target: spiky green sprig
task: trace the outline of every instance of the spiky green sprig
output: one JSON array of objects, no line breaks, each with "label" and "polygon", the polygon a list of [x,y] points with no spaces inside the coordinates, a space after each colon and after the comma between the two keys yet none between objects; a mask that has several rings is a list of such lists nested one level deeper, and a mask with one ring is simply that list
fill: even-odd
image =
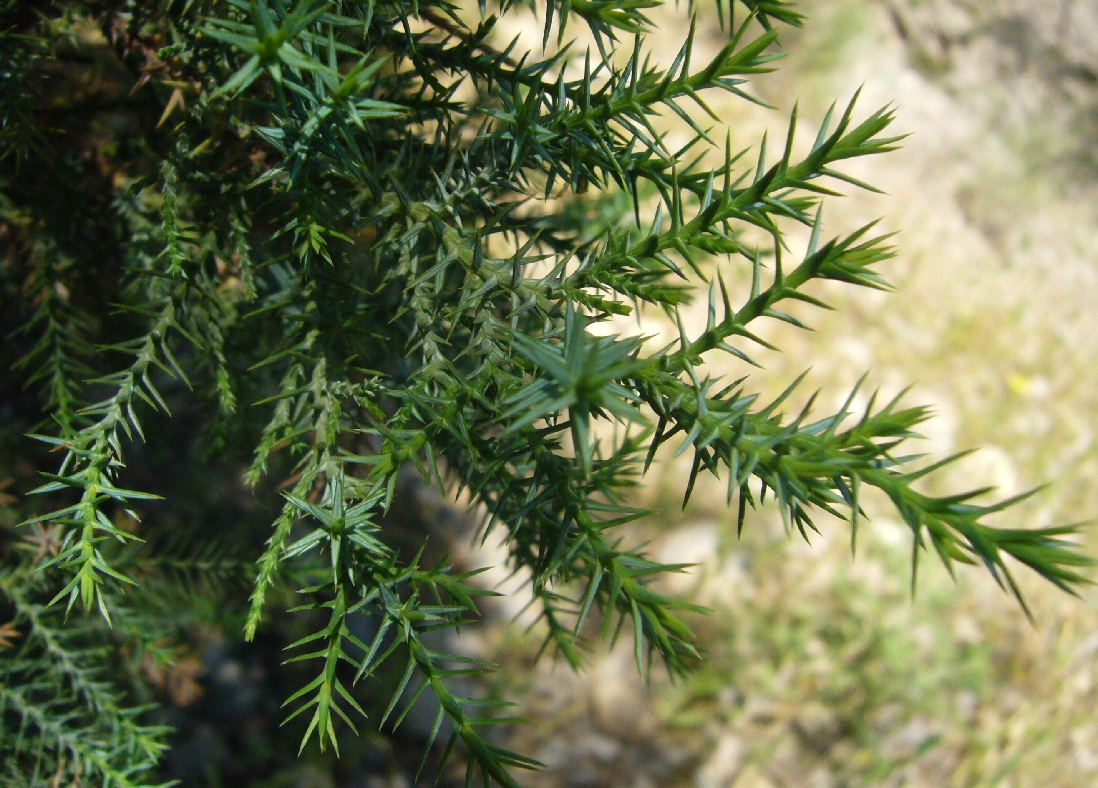
[{"label": "spiky green sprig", "polygon": [[[734,224],[740,222],[761,228],[773,237],[775,257],[780,269],[774,271],[784,295],[807,299],[797,291],[809,278],[820,277],[846,279],[852,283],[880,287],[884,283],[870,272],[872,264],[888,256],[879,239],[868,241],[856,253],[851,249],[865,231],[850,236],[843,242],[832,242],[819,249],[819,223],[807,212],[813,204],[813,195],[834,193],[814,182],[822,177],[836,178],[864,188],[873,188],[836,170],[832,165],[846,159],[885,152],[894,148],[900,137],[881,137],[893,118],[888,109],[880,110],[852,128],[855,95],[832,132],[830,111],[822,124],[811,151],[799,163],[791,163],[796,117],[794,112],[781,160],[768,167],[764,145],[749,185],[739,187],[749,174],[734,171],[738,158],[726,148],[725,164],[716,170],[673,177],[674,198],[660,206],[648,232],[635,239],[627,235],[610,235],[603,249],[577,270],[575,284],[597,285],[601,272],[624,266],[639,267],[645,259],[677,276],[686,276],[672,254],[686,262],[697,275],[707,278],[696,262],[699,254],[723,253],[747,258],[754,265],[753,297],[759,285],[758,254],[738,240]],[[813,227],[813,253],[820,255],[789,274],[789,281],[780,268],[784,233],[776,223],[781,219],[791,219]],[[698,195],[697,211],[688,220],[682,190]],[[838,243],[841,254],[832,250]]]},{"label": "spiky green sprig", "polygon": [[[568,368],[554,363],[550,346],[533,359],[544,376],[515,401],[525,424],[574,404],[578,374],[597,392],[616,385],[627,393],[623,401],[647,401],[659,417],[648,458],[674,433],[685,433],[682,449],[693,448],[695,455],[684,500],[689,498],[700,469],[728,473],[729,497],[739,494],[741,527],[746,506],[756,506],[749,484],[753,477],[761,484],[760,500],[772,491],[787,524],[806,536],[814,529],[813,508],[843,517],[835,506],[848,506],[855,536],[861,505],[857,494],[864,484],[886,491],[912,530],[917,552],[925,547],[924,531],[948,568],[956,561],[985,563],[997,580],[1021,600],[1020,592],[1001,556],[1010,555],[1065,589],[1084,580],[1077,568],[1091,563],[1077,554],[1067,537],[1076,531],[1072,527],[998,532],[981,521],[1018,499],[980,506],[971,503],[986,489],[937,499],[912,491],[911,484],[925,472],[900,473],[891,469],[902,461],[890,453],[926,415],[922,409],[897,410],[895,402],[866,417],[850,432],[835,433],[835,428],[848,414],[844,412],[802,431],[807,410],[789,424],[772,418],[789,391],[758,413],[750,412],[754,397],[743,397],[734,385],[710,396],[711,381],[698,379],[693,370],[704,352],[717,349],[751,360],[718,337],[739,334],[753,337],[744,326],[761,317],[774,317],[799,325],[799,321],[772,308],[779,299],[797,296],[797,288],[818,275],[877,288],[884,285],[871,271],[872,264],[889,255],[875,238],[858,244],[864,229],[819,251],[815,231],[804,262],[787,277],[779,271],[772,285],[760,293],[757,284],[743,310],[732,310],[722,281],[725,321],[718,321],[715,301],[711,305],[708,328],[697,341],[688,341],[683,328],[680,350],[652,359],[690,374],[690,383],[674,375],[662,378],[634,354],[627,367],[599,379],[581,365]],[[560,392],[573,391],[572,400],[544,396],[551,380]]]},{"label": "spiky green sprig", "polygon": [[688,98],[716,122],[720,120],[701,96],[706,90],[717,89],[757,102],[740,87],[745,76],[766,72],[775,56],[764,52],[775,39],[772,31],[745,42],[747,28],[745,24],[702,70],[690,70],[695,32],[693,27],[671,66],[666,70],[653,66],[643,54],[642,40],[635,41],[631,61],[620,72],[603,61],[593,69],[588,55],[583,76],[567,82],[561,73],[555,84],[544,83],[536,87],[513,82],[512,91],[497,91],[503,106],[485,111],[496,121],[483,142],[504,144],[510,174],[527,180],[532,170],[546,173],[545,194],[549,194],[558,178],[578,191],[585,182],[599,186],[611,181],[635,195],[638,181],[654,182],[667,197],[673,190],[668,180],[676,160],[653,124],[653,117],[664,108],[676,113],[701,140],[709,140],[707,133],[678,102]]},{"label": "spiky green sprig", "polygon": [[[558,512],[554,509],[543,511],[539,508],[547,501],[572,501],[568,506],[583,509],[587,505],[581,491],[569,487],[572,482],[553,487],[543,487],[544,480],[523,478],[524,456],[540,445],[528,433],[509,450],[497,445],[479,451],[469,436],[482,429],[473,422],[450,433],[459,437],[462,455],[491,457],[492,478],[503,476],[504,468],[509,475],[518,475],[516,495],[521,503],[518,509],[509,509],[505,504],[507,495],[494,502],[494,493],[474,484],[474,492],[489,503],[491,510],[501,521],[512,524],[513,552],[518,563],[531,567],[539,579],[560,575],[566,563],[559,560],[561,556],[574,557],[574,546],[583,542],[592,526],[571,508]],[[539,418],[550,417],[563,408],[594,403],[591,407],[598,408],[598,393],[611,381],[618,379],[629,385],[629,373],[637,363],[637,359],[627,359],[636,347],[623,345],[624,353],[614,353],[607,357],[611,367],[621,362],[631,365],[629,370],[610,370],[604,377],[600,370],[597,381],[590,379],[593,371],[582,364],[568,363],[566,350],[555,351],[552,345],[523,341],[524,355],[547,375],[509,403],[513,417],[515,432],[520,431]],[[449,392],[435,394],[432,399],[422,401],[416,416],[421,419],[435,407],[452,414],[446,421],[459,421],[461,416],[444,406],[461,395],[451,387]],[[421,434],[410,433],[407,437],[394,440],[393,445],[405,447],[414,456],[419,447],[435,445],[446,440],[445,434],[433,433],[431,439],[424,439]],[[609,342],[604,339],[582,339],[584,332],[574,329],[564,347],[585,347],[586,342]],[[549,430],[576,428],[585,422],[584,413],[577,413],[561,426]],[[565,462],[554,468],[562,478],[568,479],[572,471]],[[557,462],[552,444],[540,462]],[[556,396],[546,387],[546,381],[560,380]],[[634,613],[634,621],[644,625],[647,618],[636,614],[631,603],[628,612]],[[559,365],[540,356],[561,353]],[[576,445],[589,445],[583,427],[578,427],[583,436]],[[602,556],[612,565],[612,551],[602,549]],[[658,633],[667,626],[655,627],[648,618],[648,628]],[[620,568],[609,572],[622,583]],[[570,392],[568,402],[558,401],[564,392]],[[600,357],[597,347],[592,347],[593,359]],[[637,637],[637,644],[645,643],[645,637]],[[576,383],[575,378],[583,378],[583,387]],[[533,551],[528,550],[535,544],[543,545]],[[596,361],[594,366],[602,368],[604,362]],[[689,643],[684,636],[675,642]],[[755,305],[760,315],[766,310]],[[407,454],[403,454],[393,462],[399,462]],[[674,659],[674,649],[664,649],[670,653]],[[522,525],[530,518],[531,526]],[[606,571],[598,561],[601,573]]]},{"label": "spiky green sprig", "polygon": [[[469,778],[478,767],[487,786],[490,779],[507,786],[517,785],[508,768],[535,768],[537,762],[487,742],[478,729],[503,721],[497,717],[476,715],[471,711],[482,704],[478,699],[456,695],[449,684],[458,677],[477,677],[490,672],[491,665],[428,647],[421,635],[434,629],[456,630],[479,615],[474,599],[492,593],[466,583],[475,572],[452,574],[443,566],[420,569],[418,557],[407,568],[398,564],[392,549],[379,539],[379,530],[371,520],[388,496],[386,482],[373,485],[365,498],[351,498],[347,488],[362,489],[362,484],[349,485],[341,472],[331,474],[321,505],[288,494],[288,502],[315,525],[312,531],[286,548],[285,558],[293,560],[318,551],[327,557],[329,579],[302,592],[328,600],[304,605],[296,610],[320,608],[330,610],[328,625],[288,646],[291,650],[316,643],[320,649],[292,657],[289,661],[319,661],[322,669],[315,679],[294,693],[284,705],[295,706],[284,722],[311,711],[301,747],[315,735],[323,749],[327,743],[338,749],[335,721],[339,719],[354,729],[350,711],[365,719],[366,714],[350,692],[352,684],[375,676],[389,660],[403,656],[404,670],[377,724],[398,727],[424,691],[435,695],[439,705],[426,749],[430,750],[448,718],[451,731],[445,754],[460,740],[469,755]],[[347,624],[350,615],[371,615],[377,619],[377,632],[369,644],[358,638]],[[340,673],[341,662],[355,673],[350,685]]]},{"label": "spiky green sprig", "polygon": [[257,572],[245,628],[245,638],[252,640],[265,614],[267,593],[284,568],[285,547],[299,512],[291,500],[305,498],[333,467],[340,427],[341,399],[330,394],[324,372],[326,365],[323,357],[312,366],[311,380],[308,385],[299,385],[304,374],[303,356],[292,359],[282,383],[292,382],[271,399],[278,401],[246,479],[255,485],[265,472],[267,459],[277,445],[284,445],[292,456],[297,455],[298,459],[293,471],[290,495],[272,525],[272,531],[263,551],[256,562]]},{"label": "spiky green sprig", "polygon": [[[901,443],[918,435],[913,430],[929,416],[926,408],[899,408],[899,397],[875,411],[872,398],[863,416],[848,428],[840,429],[852,414],[847,409],[858,389],[839,413],[808,423],[811,400],[796,418],[785,422],[778,410],[797,384],[761,410],[750,410],[757,398],[734,385],[710,397],[708,380],[695,389],[684,384],[680,395],[661,400],[668,408],[660,412],[649,455],[676,434],[684,434],[679,452],[692,448],[694,456],[684,498],[684,506],[701,471],[727,475],[728,497],[738,496],[738,527],[742,529],[746,510],[765,500],[769,492],[774,497],[787,528],[796,528],[805,539],[817,531],[813,511],[821,511],[850,522],[852,549],[864,514],[860,496],[867,487],[883,490],[913,533],[912,583],[914,587],[919,553],[932,546],[952,575],[954,563],[984,563],[998,583],[1011,592],[1029,613],[1004,557],[1008,555],[1066,591],[1087,581],[1079,570],[1093,562],[1077,553],[1072,538],[1079,528],[1066,526],[1026,530],[991,527],[985,520],[1020,501],[1031,493],[986,504],[976,502],[991,490],[981,489],[937,497],[914,490],[915,482],[959,458],[951,457],[922,469],[900,470],[918,457],[897,455]],[[757,499],[751,489],[753,483],[760,485]]]},{"label": "spiky green sprig", "polygon": [[[560,444],[553,434],[571,429],[569,421],[552,419],[548,424],[491,437],[473,423],[466,423],[455,432],[440,430],[431,441],[442,451],[451,470],[461,478],[461,484],[487,506],[485,539],[492,523],[508,530],[507,545],[515,565],[531,570],[533,591],[548,629],[546,637],[575,665],[579,663],[585,622],[594,609],[604,614],[604,631],[615,621],[618,628],[626,622],[633,633],[638,667],[645,671],[650,651],[656,651],[672,673],[679,673],[696,658],[690,631],[676,611],[696,610],[696,606],[656,593],[649,585],[659,573],[681,571],[681,567],[653,563],[636,550],[621,547],[609,531],[640,519],[645,512],[625,505],[620,498],[633,483],[634,462],[638,459],[644,436],[632,435],[607,459],[594,458],[586,471],[560,452]],[[448,421],[461,421],[463,413]]]},{"label": "spiky green sprig", "polygon": [[110,679],[110,653],[103,647],[102,624],[91,619],[61,622],[58,612],[35,598],[41,593],[41,581],[27,571],[0,566],[0,595],[15,613],[12,623],[19,633],[19,644],[4,654],[5,680],[0,683],[0,732],[6,751],[20,758],[20,770],[34,769],[43,781],[66,778],[92,780],[105,786],[148,785],[147,777],[167,747],[168,728],[140,721],[148,709],[126,703],[122,689]]},{"label": "spiky green sprig", "polygon": [[35,117],[37,98],[33,85],[34,78],[32,64],[35,59],[46,54],[48,43],[44,38],[18,33],[11,27],[12,19],[19,9],[17,0],[4,0],[0,5],[0,92],[0,164],[10,157],[20,163],[41,143],[42,131]]},{"label": "spiky green sprig", "polygon": [[29,289],[38,293],[39,304],[34,313],[19,329],[19,335],[37,335],[37,339],[29,351],[15,363],[14,370],[25,374],[24,387],[39,387],[43,396],[45,411],[50,413],[55,424],[47,425],[49,429],[58,429],[62,435],[73,436],[79,429],[83,421],[78,414],[83,402],[84,381],[95,376],[88,362],[97,355],[88,338],[92,322],[88,315],[71,303],[65,284],[66,270],[71,271],[72,265],[51,242],[40,238],[33,256],[39,263],[34,269],[37,280]]},{"label": "spiky green sprig", "polygon": [[775,22],[792,26],[802,26],[806,16],[794,10],[794,4],[785,0],[727,0],[727,9],[724,0],[716,0],[716,5],[720,26],[724,28],[726,18],[730,24],[735,17],[735,8],[737,3],[743,5],[749,14],[756,19],[765,29],[773,29]]},{"label": "spiky green sprig", "polygon": [[[445,485],[439,470],[441,459],[467,490],[485,504],[490,520],[509,530],[507,544],[515,564],[531,570],[534,590],[549,628],[547,634],[573,663],[579,659],[576,641],[592,609],[605,612],[605,625],[631,623],[639,666],[646,667],[650,650],[657,652],[672,672],[679,673],[696,658],[689,629],[674,611],[695,610],[694,606],[654,592],[649,584],[657,574],[682,568],[655,564],[636,551],[618,547],[609,530],[636,520],[644,513],[626,505],[620,497],[632,484],[632,467],[643,445],[641,436],[633,436],[608,459],[593,459],[586,470],[560,454],[560,445],[553,433],[570,430],[570,420],[555,420],[543,427],[522,426],[502,433],[491,425],[497,420],[476,379],[469,380],[438,362],[424,366],[407,386],[390,394],[401,406],[394,412],[370,411],[375,425],[367,431],[385,440],[377,454],[353,460],[367,465],[379,485],[386,476],[392,478],[403,463],[414,460],[424,477]],[[572,583],[580,584],[570,603],[560,594]],[[621,361],[616,353],[610,356],[612,364]],[[485,367],[479,377],[493,374]]]},{"label": "spiky green sprig", "polygon": [[135,502],[159,499],[157,495],[118,487],[114,480],[123,464],[123,441],[145,438],[137,411],[141,405],[167,412],[167,406],[154,381],[155,373],[186,379],[167,344],[167,334],[184,332],[176,318],[176,304],[169,298],[141,310],[151,321],[148,334],[106,349],[134,357],[128,368],[92,381],[112,392],[105,398],[82,408],[77,415],[88,423],[71,437],[33,436],[67,453],[57,474],[45,474],[50,481],[31,491],[31,495],[78,491],[80,501],[24,521],[24,525],[52,521],[69,528],[58,554],[42,566],[62,568],[70,579],[52,601],[66,600],[69,610],[79,598],[85,609],[96,607],[109,623],[110,615],[101,586],[110,581],[133,585],[133,580],[113,568],[105,548],[108,541],[123,544],[139,537],[115,526],[107,507],[118,507],[136,518],[132,508]]}]

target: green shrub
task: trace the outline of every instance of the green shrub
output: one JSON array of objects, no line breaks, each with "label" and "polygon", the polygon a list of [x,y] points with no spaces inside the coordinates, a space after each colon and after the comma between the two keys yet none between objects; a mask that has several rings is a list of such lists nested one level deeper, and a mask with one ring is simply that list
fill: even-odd
[{"label": "green shrub", "polygon": [[[470,572],[427,557],[395,517],[401,472],[479,504],[484,517],[477,539],[504,532],[511,570],[525,570],[546,648],[579,668],[588,637],[631,637],[639,671],[656,661],[678,675],[698,659],[684,614],[696,607],[658,591],[658,576],[683,569],[647,559],[630,526],[643,516],[629,494],[665,443],[692,458],[685,498],[703,472],[722,478],[740,516],[771,499],[790,530],[808,537],[821,513],[847,521],[854,543],[865,489],[881,490],[913,532],[912,579],[921,553],[931,549],[947,565],[981,563],[1021,601],[1010,558],[1068,591],[1083,581],[1072,527],[1006,530],[986,521],[1018,499],[987,503],[982,489],[933,498],[915,484],[951,460],[920,467],[906,446],[928,411],[891,401],[828,414],[781,412],[797,382],[771,402],[751,392],[752,354],[767,320],[800,325],[797,304],[825,306],[808,288],[819,280],[886,289],[879,267],[893,252],[871,225],[838,238],[826,235],[819,208],[837,184],[873,188],[843,173],[843,161],[893,149],[889,109],[861,116],[852,103],[829,114],[804,157],[794,156],[795,111],[778,155],[763,144],[753,160],[709,135],[720,120],[705,103],[717,91],[754,103],[746,81],[773,68],[781,28],[802,18],[779,0],[743,0],[679,13],[715,16],[726,41],[712,57],[698,58],[694,22],[670,65],[656,65],[645,37],[659,1],[510,3],[466,9],[442,2],[318,0],[60,1],[38,9],[10,0],[0,5],[0,276],[8,330],[2,398],[0,621],[0,757],[13,781],[132,785],[155,780],[169,732],[153,709],[152,664],[169,664],[202,625],[255,637],[274,610],[295,598],[299,636],[288,656],[308,673],[285,703],[300,736],[331,748],[366,715],[358,688],[369,678],[387,677],[390,701],[369,725],[394,724],[421,694],[438,700],[430,742],[461,749],[471,776],[513,786],[513,770],[537,766],[487,733],[503,704],[462,695],[493,667],[446,650],[431,633],[474,623],[485,591]],[[645,308],[662,311],[679,329],[665,347],[610,320]],[[544,26],[543,53],[496,34],[499,19],[535,10]],[[707,326],[690,330],[679,312],[692,298],[708,298]],[[727,383],[707,372],[706,360],[724,354],[745,376]],[[675,115],[690,132],[689,143],[673,151],[664,133]],[[785,242],[802,228],[808,240],[802,255]]]}]

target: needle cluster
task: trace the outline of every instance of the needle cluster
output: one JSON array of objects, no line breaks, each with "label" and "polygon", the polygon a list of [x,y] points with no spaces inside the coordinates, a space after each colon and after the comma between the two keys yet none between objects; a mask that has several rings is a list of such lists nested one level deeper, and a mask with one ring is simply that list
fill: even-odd
[{"label": "needle cluster", "polygon": [[[774,68],[782,29],[803,21],[787,2],[731,0],[677,9],[693,21],[670,65],[650,55],[655,0],[451,3],[446,0],[88,0],[49,4],[37,15],[15,2],[0,2],[0,272],[12,340],[0,353],[19,378],[27,438],[9,438],[42,469],[38,486],[0,499],[19,527],[4,526],[0,597],[14,633],[0,653],[13,679],[0,682],[1,750],[12,773],[126,786],[152,780],[165,735],[109,678],[112,654],[156,650],[187,625],[167,623],[150,595],[247,597],[242,631],[253,639],[291,589],[309,629],[287,652],[311,677],[286,698],[286,719],[309,742],[332,748],[360,725],[398,725],[421,694],[437,699],[430,745],[461,752],[471,779],[516,786],[515,770],[538,766],[491,735],[503,703],[469,695],[470,677],[490,677],[494,667],[446,649],[437,633],[473,624],[487,594],[473,571],[402,552],[387,515],[398,503],[398,477],[410,469],[447,496],[461,492],[485,514],[478,538],[505,538],[510,569],[526,571],[545,646],[579,668],[589,636],[630,637],[641,672],[658,662],[677,675],[699,659],[684,615],[698,609],[660,590],[659,576],[683,569],[651,560],[631,526],[643,516],[629,495],[665,443],[691,459],[685,499],[703,473],[721,478],[740,517],[767,502],[801,536],[845,522],[854,543],[867,489],[881,490],[911,530],[913,581],[920,554],[931,551],[949,568],[978,563],[1021,600],[1012,571],[1022,565],[1069,592],[1084,581],[1071,527],[1001,529],[987,520],[1019,499],[989,502],[983,489],[935,498],[916,483],[956,458],[923,467],[907,447],[929,412],[894,400],[854,409],[857,387],[837,413],[784,412],[798,381],[772,401],[753,391],[767,321],[801,325],[826,281],[882,290],[890,240],[869,224],[850,234],[829,236],[820,209],[842,187],[873,188],[843,172],[844,162],[894,149],[889,108],[863,113],[852,101],[829,112],[802,154],[795,109],[783,145],[742,153],[721,137],[711,97],[758,103],[748,82]],[[188,501],[143,485],[133,466],[173,450],[160,433],[171,412],[182,412],[210,454],[246,459],[245,483],[274,504],[260,541],[241,531],[236,544],[251,544],[247,588],[209,578],[238,572],[240,555],[165,548],[163,513]],[[620,319],[646,309],[665,314],[678,331],[662,346]],[[395,675],[389,704],[377,717],[363,709],[358,687],[376,677]],[[536,18],[543,38],[533,49],[496,31],[504,17]],[[679,311],[694,298],[709,299],[706,326],[688,328]],[[699,57],[700,27],[719,28],[725,43]],[[678,118],[689,138],[672,150],[665,129]],[[743,376],[725,381],[712,372],[714,362]],[[217,522],[217,536],[233,538],[232,518]],[[18,470],[4,457],[0,477]]]}]

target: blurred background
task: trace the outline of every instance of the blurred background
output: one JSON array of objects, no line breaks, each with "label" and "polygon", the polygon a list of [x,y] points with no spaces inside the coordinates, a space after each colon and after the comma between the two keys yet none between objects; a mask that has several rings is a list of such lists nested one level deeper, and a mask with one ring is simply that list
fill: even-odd
[{"label": "blurred background", "polygon": [[[905,402],[934,406],[921,448],[932,459],[980,446],[934,483],[935,493],[994,485],[998,498],[1048,484],[997,524],[1024,527],[1094,520],[1098,507],[1098,457],[1094,437],[1098,386],[1098,6],[1094,0],[1047,0],[1041,4],[988,0],[821,0],[799,7],[809,17],[803,30],[782,33],[788,56],[750,86],[775,112],[716,97],[712,105],[731,130],[734,148],[757,146],[764,130],[779,150],[794,103],[799,104],[803,146],[809,145],[831,101],[843,106],[860,87],[859,117],[893,103],[902,150],[843,167],[887,194],[854,193],[826,203],[825,230],[830,236],[880,217],[883,229],[896,231],[899,255],[881,270],[897,289],[891,295],[832,288],[822,293],[836,311],[803,313],[814,334],[778,326],[768,338],[783,349],[752,376],[756,389],[775,395],[807,368],[802,397],[820,389],[820,414],[839,407],[861,374],[868,372],[865,391],[891,396],[910,386]],[[725,786],[958,785],[1076,786],[1098,784],[1098,612],[1094,593],[1079,600],[1018,572],[1034,621],[978,567],[950,579],[929,556],[920,563],[917,594],[910,595],[910,534],[883,502],[872,506],[852,560],[847,525],[830,523],[810,546],[786,536],[775,512],[762,509],[737,540],[719,480],[680,510],[683,470],[671,462],[654,471],[645,487],[644,502],[656,511],[648,536],[659,560],[700,565],[674,585],[714,611],[695,621],[707,659],[695,677],[673,685],[656,676],[647,688],[636,678],[628,643],[594,658],[586,676],[533,662],[521,639],[496,645],[533,723],[515,731],[513,743],[550,767],[522,782],[532,786]],[[655,51],[671,59],[687,28],[672,6],[665,10]],[[712,7],[700,3],[699,43],[722,44]]]}]

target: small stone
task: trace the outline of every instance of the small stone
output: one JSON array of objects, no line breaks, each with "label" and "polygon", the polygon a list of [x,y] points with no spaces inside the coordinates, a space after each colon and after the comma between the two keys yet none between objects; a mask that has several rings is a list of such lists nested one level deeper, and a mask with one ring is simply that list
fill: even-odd
[{"label": "small stone", "polygon": [[741,770],[745,749],[742,739],[735,734],[725,733],[719,737],[711,754],[695,774],[693,782],[694,788],[723,788],[732,784],[734,779]]},{"label": "small stone", "polygon": [[600,730],[621,740],[633,740],[651,735],[656,725],[654,714],[648,703],[647,693],[639,677],[629,651],[619,648],[610,653],[590,674],[590,698],[594,719]]},{"label": "small stone", "polygon": [[718,558],[720,545],[720,535],[717,525],[711,522],[700,522],[675,529],[664,538],[659,550],[657,558],[661,563],[672,565],[686,564],[692,567],[681,573],[666,573],[661,581],[670,593],[681,594],[694,588],[699,583],[699,576],[715,565]]}]

